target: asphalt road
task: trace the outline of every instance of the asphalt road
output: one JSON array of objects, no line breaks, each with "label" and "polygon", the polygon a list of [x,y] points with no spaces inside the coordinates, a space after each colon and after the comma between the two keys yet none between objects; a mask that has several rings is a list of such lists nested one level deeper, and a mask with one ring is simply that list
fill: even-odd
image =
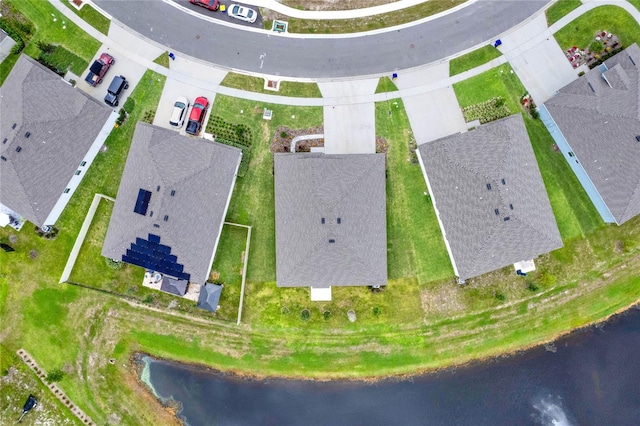
[{"label": "asphalt road", "polygon": [[159,0],[93,0],[97,5],[112,15],[114,19],[143,35],[173,50],[228,68],[272,75],[305,78],[338,78],[387,73],[431,63],[495,37],[501,33],[523,21],[545,5],[550,0],[482,0],[451,14],[412,27],[364,36],[331,38],[281,36],[274,33],[246,31],[240,27],[231,27],[200,19],[185,13]]}]

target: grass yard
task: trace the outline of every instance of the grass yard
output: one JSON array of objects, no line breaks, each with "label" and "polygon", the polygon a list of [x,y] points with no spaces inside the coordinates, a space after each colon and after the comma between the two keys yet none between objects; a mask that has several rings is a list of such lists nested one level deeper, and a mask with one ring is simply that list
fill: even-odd
[{"label": "grass yard", "polygon": [[582,5],[581,0],[560,0],[546,10],[547,25],[550,26],[558,21],[572,11]]},{"label": "grass yard", "polygon": [[223,319],[230,321],[235,321],[237,316],[241,290],[243,265],[244,265],[246,242],[248,230],[246,228],[225,224],[223,227],[212,269],[212,281],[224,284],[219,304],[220,308],[217,312],[217,317]]},{"label": "grass yard", "polygon": [[439,280],[452,276],[453,271],[433,207],[429,198],[423,194],[428,190],[416,157],[411,155],[409,146],[413,139],[408,118],[400,98],[390,101],[376,103],[376,134],[385,138],[389,144],[387,155],[387,218],[388,274],[390,279],[409,279],[417,277],[418,281],[422,283]]},{"label": "grass yard", "polygon": [[82,6],[79,10],[72,6],[69,1],[65,0],[60,0],[66,5],[86,22],[99,31],[105,35],[108,35],[109,28],[111,23],[109,19],[108,19],[88,3],[84,2]]},{"label": "grass yard", "polygon": [[153,61],[153,62],[166,68],[169,68],[170,64],[170,60],[169,55],[168,57],[169,52],[165,52],[161,54]]},{"label": "grass yard", "polygon": [[640,0],[626,0],[630,3],[640,11]]},{"label": "grass yard", "polygon": [[483,47],[453,59],[449,62],[450,68],[450,77],[472,69],[484,64],[502,55],[502,54],[498,49],[491,45],[487,45]]},{"label": "grass yard", "polygon": [[[269,104],[217,95],[212,110],[211,116],[219,115],[229,122],[250,126],[254,136],[251,159],[247,174],[237,180],[234,192],[227,215],[227,221],[253,226],[250,258],[247,280],[253,282],[275,281],[275,210],[273,170],[273,157],[270,151],[270,144],[275,130],[280,124],[294,129],[313,127],[323,123],[323,111],[321,107],[297,107]],[[264,107],[273,111],[273,118],[269,121],[263,119],[262,114]]]},{"label": "grass yard", "polygon": [[467,0],[430,0],[408,8],[395,12],[356,19],[328,20],[308,20],[293,18],[278,14],[272,11],[262,10],[264,19],[263,28],[271,30],[274,19],[288,22],[288,32],[295,33],[315,33],[319,34],[342,33],[351,33],[367,31],[390,27],[415,21],[448,10],[465,2]]},{"label": "grass yard", "polygon": [[280,86],[278,91],[264,89],[265,82],[264,78],[229,72],[225,77],[221,83],[222,86],[244,90],[252,92],[292,97],[321,98],[322,95],[316,83],[309,83],[286,81],[281,81]]},{"label": "grass yard", "polygon": [[573,46],[577,46],[581,48],[586,48],[593,42],[596,31],[603,30],[614,34],[619,37],[621,43],[625,48],[634,43],[640,43],[640,26],[630,14],[620,7],[607,5],[598,7],[589,11],[555,33],[554,36],[559,45],[565,50]]},{"label": "grass yard", "polygon": [[385,76],[380,78],[378,85],[375,92],[376,94],[380,93],[395,92],[398,90],[395,84],[389,77]]},{"label": "grass yard", "polygon": [[49,53],[44,51],[39,55],[40,59],[56,69],[58,73],[64,75],[68,69],[76,75],[81,75],[89,66],[88,62],[61,46],[51,46],[51,52]]},{"label": "grass yard", "polygon": [[526,90],[515,73],[511,68],[510,64],[506,63],[492,69],[483,73],[453,85],[454,90],[461,108],[463,108],[486,101],[496,96],[505,98],[507,106],[512,113],[521,112],[520,99],[526,92]]},{"label": "grass yard", "polygon": [[36,43],[41,40],[47,43],[59,44],[86,61],[90,61],[100,47],[100,42],[94,39],[70,21],[66,21],[65,17],[47,1],[37,0],[10,0],[10,3],[27,17],[36,27],[37,31],[31,41],[26,47],[24,53],[35,58],[39,53]]}]

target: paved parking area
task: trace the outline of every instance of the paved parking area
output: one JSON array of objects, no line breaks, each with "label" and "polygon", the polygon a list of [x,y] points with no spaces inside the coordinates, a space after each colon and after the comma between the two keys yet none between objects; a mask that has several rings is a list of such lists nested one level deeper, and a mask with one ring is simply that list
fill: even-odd
[{"label": "paved parking area", "polygon": [[89,69],[87,69],[82,73],[77,81],[77,87],[96,99],[103,102],[105,96],[110,83],[115,76],[119,75],[123,75],[129,83],[129,88],[122,93],[119,102],[119,106],[113,109],[116,110],[123,106],[128,97],[140,81],[147,68],[132,60],[125,55],[103,44],[97,52],[95,57],[89,62],[89,66],[104,52],[108,53],[114,57],[115,62],[107,72],[102,83],[96,87],[92,87],[84,81]]},{"label": "paved parking area", "polygon": [[318,84],[324,99],[324,124],[325,154],[350,154],[375,153],[376,148],[375,141],[375,108],[374,95],[379,78],[365,80],[321,83]]}]

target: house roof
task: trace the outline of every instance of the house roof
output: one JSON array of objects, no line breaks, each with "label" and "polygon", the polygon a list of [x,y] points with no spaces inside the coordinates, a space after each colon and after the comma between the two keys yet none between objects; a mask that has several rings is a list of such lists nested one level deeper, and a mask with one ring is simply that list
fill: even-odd
[{"label": "house roof", "polygon": [[197,304],[197,307],[214,312],[218,311],[217,310],[221,293],[223,287],[221,285],[208,283],[202,286]]},{"label": "house roof", "polygon": [[202,139],[183,136],[174,131],[138,122],[133,138],[102,251],[105,256],[141,266],[178,278],[201,284],[208,278],[214,253],[235,181],[235,177],[241,156],[241,150]]},{"label": "house roof", "polygon": [[5,160],[0,160],[0,202],[35,224],[42,226],[104,125],[111,113],[110,109],[65,82],[59,76],[25,55],[21,55],[0,90],[0,138],[3,142],[0,146],[0,153]]},{"label": "house roof", "polygon": [[467,279],[524,260],[532,259],[539,255],[561,247],[562,241],[521,115],[514,115],[482,126],[470,132],[454,135],[421,145],[419,151],[433,200],[438,213],[454,264],[461,279]]},{"label": "house roof", "polygon": [[186,280],[182,280],[170,278],[165,276],[162,280],[160,290],[165,292],[179,296],[183,296],[186,292],[188,283]]},{"label": "house roof", "polygon": [[278,286],[289,287],[311,286],[316,287],[359,285],[387,285],[386,230],[385,155],[381,154],[328,155],[316,153],[274,154],[276,222],[276,273]]},{"label": "house roof", "polygon": [[604,72],[598,67],[589,71],[583,76],[561,89],[554,97],[547,101],[545,105],[573,151],[619,225],[640,213],[640,142],[635,139],[640,135],[640,49],[636,43],[604,62],[608,70]]}]

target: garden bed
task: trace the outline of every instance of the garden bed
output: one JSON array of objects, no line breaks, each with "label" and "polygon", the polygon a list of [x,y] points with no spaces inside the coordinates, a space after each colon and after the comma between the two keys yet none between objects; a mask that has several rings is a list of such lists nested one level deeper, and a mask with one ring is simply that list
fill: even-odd
[{"label": "garden bed", "polygon": [[[286,126],[280,126],[276,128],[271,144],[270,149],[271,153],[284,152],[291,152],[291,143],[293,139],[299,136],[310,135],[324,135],[324,125],[304,129],[292,129]],[[312,147],[324,147],[324,138],[319,138],[315,139],[301,140],[296,142],[295,152],[310,152]],[[386,153],[388,149],[388,143],[386,139],[376,135],[376,153]]]},{"label": "garden bed", "polygon": [[220,116],[214,115],[209,118],[206,128],[206,132],[212,134],[216,142],[242,149],[242,157],[237,176],[242,178],[246,175],[249,165],[251,157],[251,147],[253,139],[252,131],[250,127],[244,124],[235,124],[227,121]]}]

